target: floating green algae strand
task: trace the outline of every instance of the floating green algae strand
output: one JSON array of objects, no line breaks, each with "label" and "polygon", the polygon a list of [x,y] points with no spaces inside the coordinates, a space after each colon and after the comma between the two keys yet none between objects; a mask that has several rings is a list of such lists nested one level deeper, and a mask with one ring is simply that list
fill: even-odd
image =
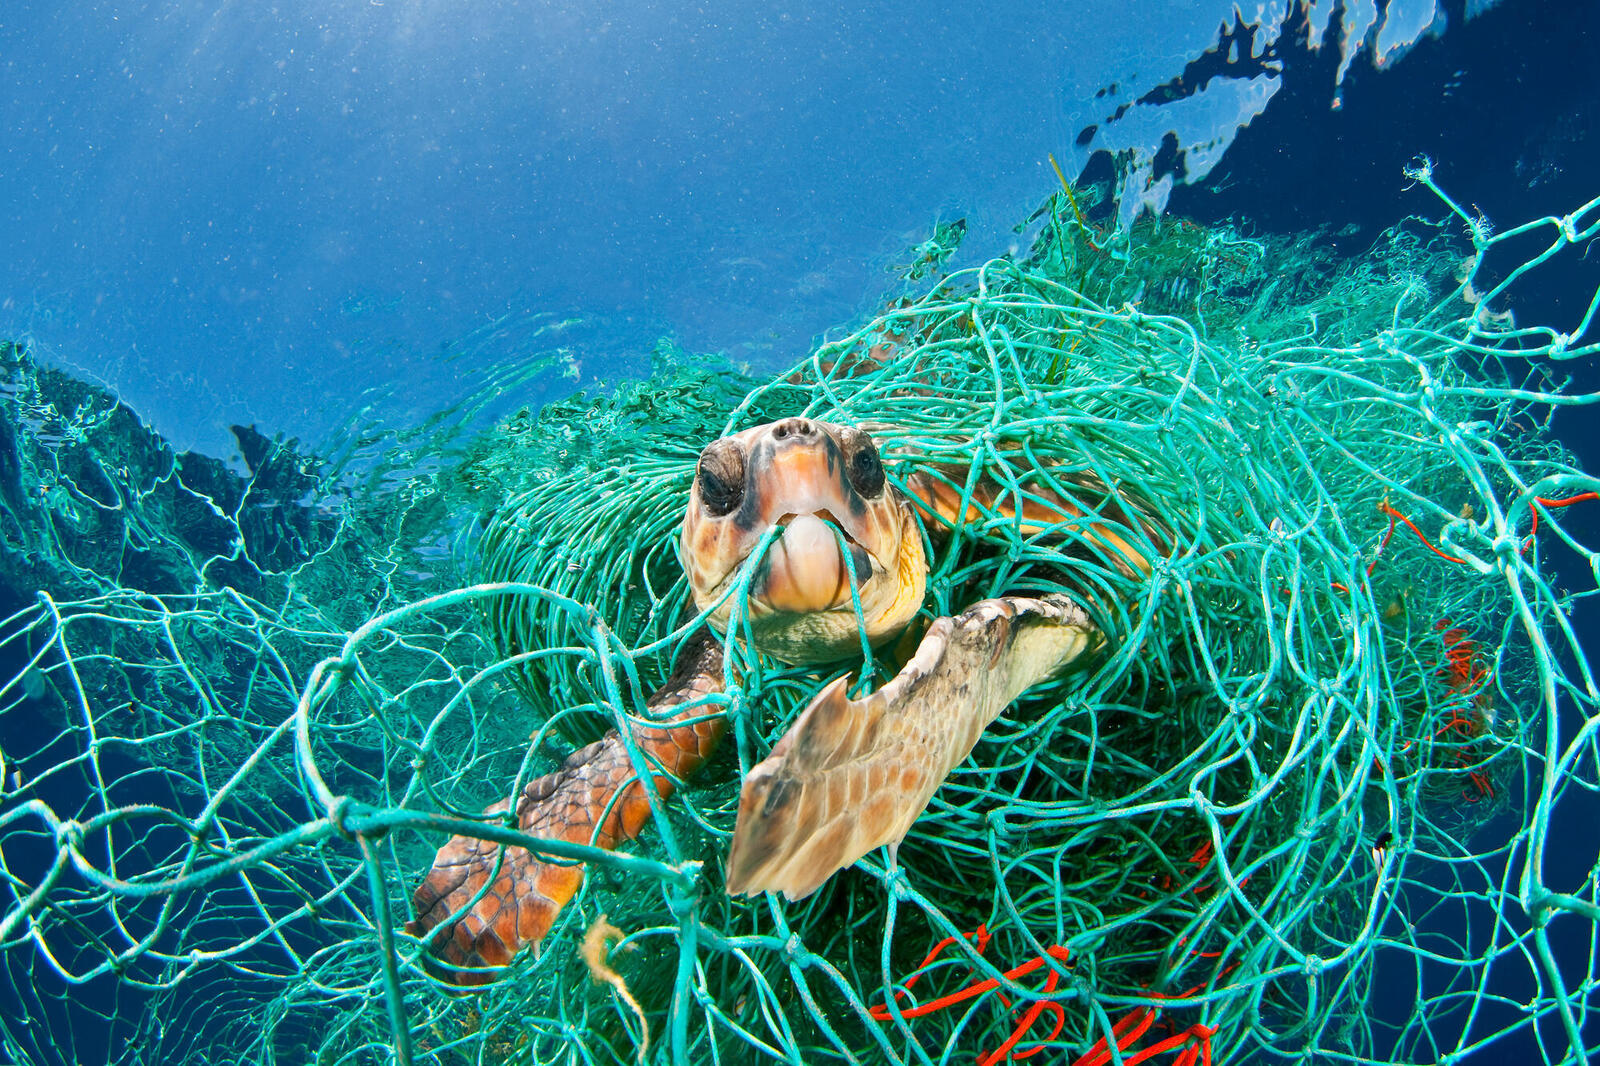
[{"label": "floating green algae strand", "polygon": [[[6,644],[30,663],[4,691],[4,961],[21,1000],[48,1014],[51,980],[109,974],[145,999],[115,1020],[153,1061],[629,1062],[635,1055],[632,1011],[590,981],[575,947],[599,912],[629,935],[611,960],[650,1016],[655,1062],[948,1061],[1001,1048],[1041,996],[1057,1004],[1014,1045],[1062,1061],[1125,1039],[1124,1058],[1180,1033],[1160,1063],[1207,1044],[1217,1063],[1268,1053],[1295,1061],[1426,1062],[1486,1045],[1547,1015],[1576,1050],[1594,979],[1557,972],[1546,923],[1595,923],[1595,885],[1545,887],[1537,866],[1551,812],[1576,789],[1595,788],[1595,692],[1568,615],[1578,597],[1555,586],[1555,560],[1596,558],[1571,530],[1567,505],[1597,487],[1543,431],[1552,407],[1594,400],[1560,391],[1556,360],[1594,354],[1583,334],[1515,327],[1473,268],[1506,234],[1410,220],[1355,262],[1327,256],[1320,243],[1148,220],[1120,240],[1091,233],[1063,195],[1047,204],[1031,254],[951,275],[765,383],[663,348],[651,379],[518,414],[423,470],[373,476],[263,441],[247,475],[164,450],[105,395],[72,390],[11,348],[5,426],[18,469],[5,482],[7,580],[49,595],[7,621]],[[526,841],[475,813],[644,702],[690,616],[673,544],[698,448],[725,431],[795,413],[893,425],[904,471],[921,456],[963,463],[1019,486],[1064,468],[1086,470],[1158,504],[1177,545],[1148,580],[1090,566],[996,515],[964,528],[932,561],[930,614],[1013,589],[1063,588],[1093,603],[1116,645],[1092,672],[1036,689],[995,725],[917,823],[891,871],[873,856],[801,904],[727,899],[719,883],[741,773],[767,750],[826,677],[734,654],[725,703],[736,737],[627,853],[550,849],[590,863],[587,884],[541,947],[485,992],[456,997],[437,983],[403,934],[411,888],[447,831]],[[1531,225],[1555,252],[1600,234],[1595,205]],[[1534,1012],[1508,1027],[1480,1019],[1508,974],[1535,986]],[[1371,1009],[1379,973],[1397,967],[1420,983],[1414,1003]],[[914,1005],[989,978],[1000,989],[912,1017]],[[28,1029],[5,1023],[22,1061],[51,1061]],[[934,942],[955,936],[937,963],[904,992]],[[45,718],[44,743],[10,723]],[[1027,976],[1003,975],[1063,947]]]}]

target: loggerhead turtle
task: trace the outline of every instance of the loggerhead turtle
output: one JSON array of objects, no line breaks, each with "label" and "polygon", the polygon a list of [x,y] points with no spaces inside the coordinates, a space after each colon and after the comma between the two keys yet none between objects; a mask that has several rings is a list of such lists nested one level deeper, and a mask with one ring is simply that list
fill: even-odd
[{"label": "loggerhead turtle", "polygon": [[[681,555],[696,603],[719,635],[743,612],[755,647],[787,663],[840,660],[866,640],[881,646],[907,630],[923,605],[927,576],[924,530],[934,538],[995,508],[1020,522],[1023,533],[1073,534],[1126,573],[1147,572],[1149,562],[1136,544],[1160,543],[1164,532],[1146,511],[1092,476],[1061,474],[1021,494],[1009,493],[987,476],[964,494],[965,469],[952,478],[932,465],[910,473],[903,493],[886,479],[875,430],[794,417],[716,439],[701,453],[682,528]],[[782,891],[789,900],[801,898],[878,846],[896,847],[947,775],[971,751],[983,729],[1023,691],[1094,651],[1104,642],[1084,606],[1064,594],[987,599],[931,624],[897,677],[863,699],[848,699],[844,677],[823,688],[744,783],[725,878],[730,894]],[[430,946],[463,983],[484,983],[524,945],[537,945],[582,882],[582,865],[550,863],[525,850],[458,835],[446,843],[414,897],[413,936],[435,932]],[[525,834],[608,847],[638,835],[651,810],[622,738],[615,731],[570,755],[559,769],[527,784],[516,800],[516,823]],[[647,702],[653,726],[635,725],[633,742],[663,772],[652,783],[663,796],[707,758],[725,727],[693,702],[722,687],[722,646],[703,629],[682,650],[671,677]],[[752,575],[746,609],[737,613],[735,589],[744,563],[774,526],[781,530]],[[504,815],[509,800],[484,812]]]}]

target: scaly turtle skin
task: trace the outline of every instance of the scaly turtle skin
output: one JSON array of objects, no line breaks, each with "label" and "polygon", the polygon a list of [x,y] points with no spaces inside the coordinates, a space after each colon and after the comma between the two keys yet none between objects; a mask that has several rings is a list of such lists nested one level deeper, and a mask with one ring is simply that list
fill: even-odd
[{"label": "scaly turtle skin", "polygon": [[[756,646],[784,662],[805,663],[842,658],[861,648],[851,594],[849,566],[854,565],[867,637],[876,646],[899,634],[922,607],[928,571],[920,533],[906,498],[888,486],[876,442],[860,429],[793,418],[722,438],[703,449],[684,522],[680,552],[697,605],[719,632],[725,632],[736,602],[729,594],[742,564],[772,526],[784,531],[760,563],[749,593],[749,621]],[[828,521],[840,529],[850,557],[847,562]]]},{"label": "scaly turtle skin", "polygon": [[[863,429],[792,417],[717,440],[703,450],[684,520],[681,553],[697,605],[720,634],[749,632],[757,648],[791,664],[837,660],[859,649],[863,627],[869,642],[881,646],[904,631],[923,604],[927,574],[922,527],[935,536],[990,509],[1012,514],[1026,533],[1075,534],[1126,572],[1146,571],[1149,563],[1124,535],[1139,525],[1160,540],[1159,526],[1093,478],[1062,476],[1074,495],[1032,485],[1019,508],[998,484],[981,478],[962,513],[962,493],[932,468],[912,474],[905,495],[886,481],[877,442]],[[1082,607],[1064,595],[988,599],[930,625],[915,654],[891,682],[860,700],[847,699],[844,678],[823,689],[744,784],[725,880],[730,894],[776,891],[798,900],[877,846],[896,847],[948,773],[970,753],[983,729],[1023,691],[1098,648],[1104,641]],[[454,976],[463,983],[484,983],[524,945],[537,945],[581,883],[582,866],[550,863],[535,854],[458,835],[445,844],[414,896],[417,917],[406,929],[419,937],[443,926],[430,942],[436,956],[468,971]],[[531,835],[610,847],[639,833],[651,810],[622,739],[615,732],[571,755],[559,770],[529,783],[517,799],[517,825]],[[662,796],[703,762],[723,733],[723,722],[682,706],[722,687],[721,647],[704,636],[687,644],[670,680],[648,702],[655,726],[634,728],[634,741],[664,772],[653,781]],[[774,527],[781,531],[757,566],[743,612],[731,594],[745,561]],[[859,624],[851,591],[852,568],[860,604]],[[468,906],[492,876],[490,890]],[[504,813],[506,800],[485,813]]]},{"label": "scaly turtle skin", "polygon": [[[537,945],[582,883],[582,864],[550,862],[523,848],[507,848],[470,836],[454,836],[440,849],[426,878],[413,895],[417,916],[405,929],[419,938],[440,925],[445,927],[430,945],[436,956],[462,970],[450,972],[451,979],[466,985],[485,984],[525,945]],[[558,770],[529,782],[516,799],[517,828],[532,836],[613,848],[623,839],[636,839],[652,810],[621,736],[612,730],[599,741],[573,752]],[[634,741],[642,752],[674,776],[655,776],[653,783],[663,799],[672,793],[675,779],[693,772],[712,752],[726,730],[724,721],[680,708],[722,687],[722,647],[703,632],[683,650],[671,678],[648,700],[647,711],[660,725],[634,728]],[[506,799],[485,809],[486,816],[503,815],[510,803]],[[482,899],[467,907],[492,875],[493,883]]]}]

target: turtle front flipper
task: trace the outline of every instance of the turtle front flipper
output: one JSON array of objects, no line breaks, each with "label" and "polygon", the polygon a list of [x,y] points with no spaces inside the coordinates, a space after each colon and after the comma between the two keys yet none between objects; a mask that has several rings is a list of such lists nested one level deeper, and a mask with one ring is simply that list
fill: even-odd
[{"label": "turtle front flipper", "polygon": [[745,778],[727,870],[727,891],[738,895],[780,890],[790,900],[806,897],[835,873],[882,844],[897,845],[951,770],[969,754],[986,727],[1023,691],[1100,646],[1103,638],[1082,608],[1064,595],[1034,599],[1009,597],[981,601],[958,616],[934,621],[912,660],[886,686],[858,701],[847,698],[845,677],[832,682],[805,710],[768,756]]},{"label": "turtle front flipper", "polygon": [[[430,944],[434,955],[460,969],[448,971],[449,979],[465,985],[484,985],[526,945],[537,945],[583,882],[583,865],[547,860],[536,852],[467,836],[454,836],[439,850],[428,875],[412,896],[417,916],[405,929],[417,938],[445,925]],[[622,737],[613,729],[600,740],[571,754],[559,769],[528,783],[517,798],[517,828],[531,836],[613,848],[622,840],[636,838],[652,811]],[[674,708],[692,704],[722,687],[722,648],[703,633],[684,651],[671,678],[647,702],[655,726],[634,725],[633,740],[641,750],[671,776],[654,775],[654,785],[663,799],[673,791],[675,779],[691,774],[710,754],[726,729],[722,718],[707,718],[704,705],[691,706],[668,718]],[[485,815],[500,815],[509,808],[507,799],[487,808]],[[495,881],[481,899],[467,906],[493,875]]]}]

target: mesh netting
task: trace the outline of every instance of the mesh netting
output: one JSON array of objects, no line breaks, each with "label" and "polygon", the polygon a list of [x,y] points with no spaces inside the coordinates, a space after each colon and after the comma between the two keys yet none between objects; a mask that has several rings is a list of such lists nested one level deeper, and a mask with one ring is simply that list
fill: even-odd
[{"label": "mesh netting", "polygon": [[[247,474],[165,449],[112,400],[8,354],[5,576],[13,588],[49,590],[6,622],[5,645],[24,665],[5,689],[2,956],[23,1015],[4,1020],[5,1047],[19,1061],[91,1060],[81,1041],[111,1040],[107,1059],[131,1062],[943,1062],[957,1059],[1196,1064],[1250,1059],[1431,1062],[1516,1039],[1554,1062],[1597,1044],[1582,1028],[1600,993],[1584,952],[1600,917],[1595,879],[1546,883],[1551,821],[1597,789],[1595,690],[1569,614],[1592,589],[1560,590],[1553,567],[1597,560],[1575,532],[1597,486],[1548,435],[1551,410],[1595,399],[1562,392],[1554,362],[1594,353],[1574,332],[1519,327],[1497,308],[1525,270],[1600,232],[1599,205],[1496,235],[1464,213],[1471,249],[1446,236],[1460,226],[1410,221],[1354,262],[1326,255],[1321,238],[1267,239],[1167,220],[1101,236],[1067,195],[1050,202],[1030,256],[951,275],[764,385],[666,352],[650,381],[520,414],[425,466],[357,475],[256,439]],[[1090,669],[1032,690],[996,723],[919,818],[892,867],[874,853],[801,903],[727,898],[720,880],[743,773],[764,756],[823,682],[861,667],[789,669],[734,647],[709,713],[727,716],[732,739],[622,852],[535,840],[477,813],[642,707],[695,622],[674,545],[698,449],[722,433],[793,414],[886,425],[891,482],[931,466],[995,478],[1017,498],[1081,471],[1148,501],[1172,537],[1148,577],[1097,564],[1065,538],[1028,534],[1003,506],[934,543],[926,615],[947,615],[984,596],[1062,590],[1089,606],[1112,643]],[[448,833],[469,833],[589,864],[584,886],[540,946],[483,991],[455,992],[406,934],[411,891]],[[608,958],[645,1018],[590,970],[582,943],[600,914],[624,934]],[[1491,249],[1537,237],[1547,248],[1490,290],[1480,266]]]}]

